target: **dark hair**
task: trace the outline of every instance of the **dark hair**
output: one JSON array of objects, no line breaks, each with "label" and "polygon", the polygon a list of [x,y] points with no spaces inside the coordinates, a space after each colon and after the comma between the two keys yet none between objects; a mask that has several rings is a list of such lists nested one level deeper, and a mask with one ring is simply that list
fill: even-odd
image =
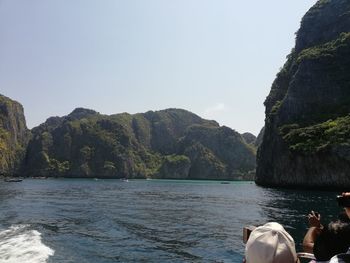
[{"label": "dark hair", "polygon": [[343,211],[338,215],[338,218],[341,222],[346,223],[350,223],[350,219],[346,213],[347,212]]},{"label": "dark hair", "polygon": [[317,260],[322,261],[328,261],[332,257],[338,254],[342,253],[346,253],[350,245],[350,224],[339,221],[335,221],[330,223],[327,227],[323,229],[319,236],[315,240],[313,251],[315,256]]}]

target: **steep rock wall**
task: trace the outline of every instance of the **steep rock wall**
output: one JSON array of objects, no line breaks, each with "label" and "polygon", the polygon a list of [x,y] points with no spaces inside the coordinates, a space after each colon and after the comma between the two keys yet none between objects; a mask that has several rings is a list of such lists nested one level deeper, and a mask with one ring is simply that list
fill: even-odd
[{"label": "steep rock wall", "polygon": [[0,95],[0,174],[11,175],[19,173],[25,153],[26,148],[29,137],[29,132],[27,128],[22,105],[17,102],[10,99],[4,96]]},{"label": "steep rock wall", "polygon": [[350,169],[350,119],[348,115],[350,110],[350,1],[344,0],[321,0],[316,3],[306,14],[303,18],[297,35],[295,47],[287,58],[287,62],[277,76],[271,88],[270,93],[265,102],[266,110],[265,129],[262,143],[258,151],[256,180],[257,184],[268,186],[307,187],[324,188],[328,189],[350,187],[350,177],[348,173]]}]

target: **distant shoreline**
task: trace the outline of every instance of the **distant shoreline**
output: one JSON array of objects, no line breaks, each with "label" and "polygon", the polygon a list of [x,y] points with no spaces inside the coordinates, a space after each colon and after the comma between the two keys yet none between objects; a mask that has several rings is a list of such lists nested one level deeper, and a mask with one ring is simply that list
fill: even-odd
[{"label": "distant shoreline", "polygon": [[[182,178],[133,178],[110,177],[44,177],[40,176],[36,177],[28,177],[14,176],[16,177],[20,177],[24,179],[40,179],[44,180],[49,179],[91,179],[112,180],[120,180],[127,179],[131,181],[144,180],[150,180],[148,181],[157,180],[161,180],[166,181],[164,180],[173,181],[204,181],[229,182],[254,182],[254,180],[247,180],[227,179],[215,179],[195,178],[190,178],[186,179]],[[11,176],[7,177],[6,176],[4,177],[0,177],[1,179],[8,178]]]}]

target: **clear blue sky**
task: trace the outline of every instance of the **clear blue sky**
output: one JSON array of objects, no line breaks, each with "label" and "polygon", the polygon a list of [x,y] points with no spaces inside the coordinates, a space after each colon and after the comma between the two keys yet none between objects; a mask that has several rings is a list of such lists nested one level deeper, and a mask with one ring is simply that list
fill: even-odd
[{"label": "clear blue sky", "polygon": [[257,134],[264,123],[264,102],[276,74],[285,61],[286,56],[294,45],[295,33],[299,27],[301,18],[317,0],[295,0],[291,1],[267,0],[112,0],[0,0],[0,93],[20,102],[24,105],[27,122],[30,128],[38,125],[51,116],[64,116],[77,107],[87,107],[105,114],[125,112],[134,113],[173,107],[186,109],[206,118],[213,119],[240,132],[248,131]]}]

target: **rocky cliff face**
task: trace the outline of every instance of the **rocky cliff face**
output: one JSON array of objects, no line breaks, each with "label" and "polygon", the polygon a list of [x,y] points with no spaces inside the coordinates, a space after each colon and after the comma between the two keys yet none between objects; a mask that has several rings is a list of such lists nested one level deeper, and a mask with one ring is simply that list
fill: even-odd
[{"label": "rocky cliff face", "polygon": [[254,140],[254,145],[258,150],[258,147],[262,144],[265,128],[264,126],[260,131],[255,141]]},{"label": "rocky cliff face", "polygon": [[9,175],[17,174],[21,167],[30,133],[27,128],[22,105],[17,102],[10,99],[4,96],[0,95],[0,174]]},{"label": "rocky cliff face", "polygon": [[108,116],[86,109],[78,108],[67,116],[50,118],[43,124],[31,130],[33,135],[29,143],[25,161],[27,175],[32,176],[98,177],[120,178],[125,177],[131,178],[214,179],[247,179],[255,168],[255,158],[254,149],[246,144],[240,134],[226,127],[221,127],[214,121],[205,120],[194,114],[184,110],[174,109],[132,115],[125,113]]},{"label": "rocky cliff face", "polygon": [[350,35],[350,0],[320,0],[312,7],[303,18],[297,35],[295,47],[287,58],[287,62],[277,76],[272,86],[270,93],[265,102],[266,110],[265,129],[262,143],[258,151],[256,183],[269,186],[289,186],[335,188],[350,187],[350,177],[348,173],[350,166]]},{"label": "rocky cliff face", "polygon": [[242,134],[241,135],[247,144],[251,144],[254,145],[256,140],[257,140],[257,137],[251,133],[247,132],[246,132]]}]

